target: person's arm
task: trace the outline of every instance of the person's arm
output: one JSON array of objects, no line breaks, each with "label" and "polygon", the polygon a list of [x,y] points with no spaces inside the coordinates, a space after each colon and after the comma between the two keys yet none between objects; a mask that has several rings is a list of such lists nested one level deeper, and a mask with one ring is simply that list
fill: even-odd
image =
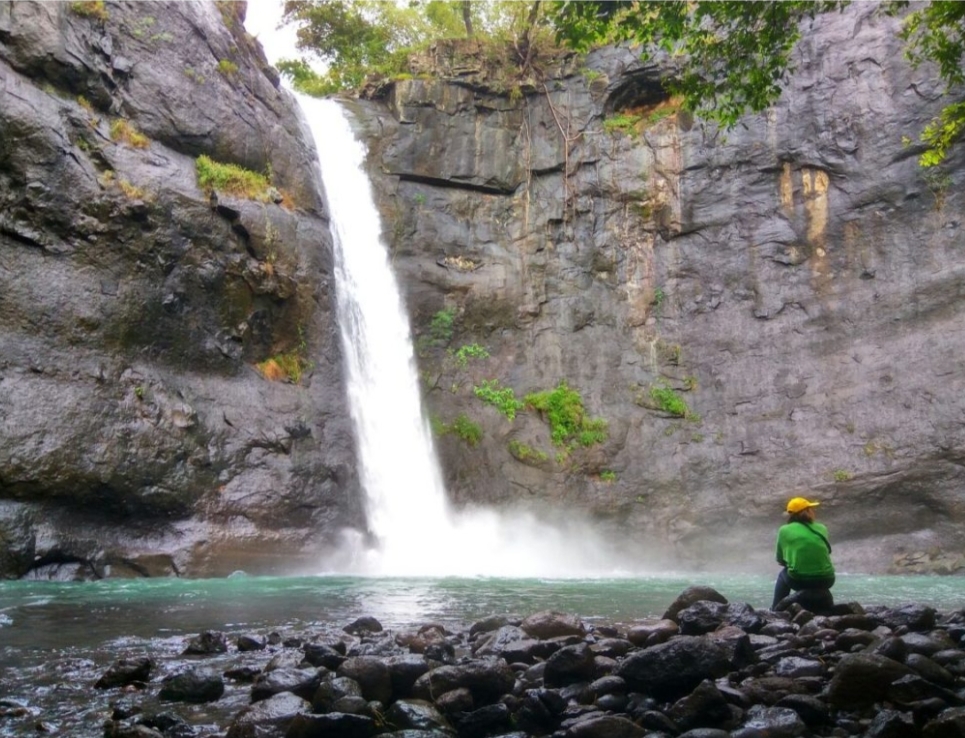
[{"label": "person's arm", "polygon": [[781,566],[786,566],[786,562],[783,556],[780,536],[780,532],[777,537],[776,550],[776,559],[777,563]]}]

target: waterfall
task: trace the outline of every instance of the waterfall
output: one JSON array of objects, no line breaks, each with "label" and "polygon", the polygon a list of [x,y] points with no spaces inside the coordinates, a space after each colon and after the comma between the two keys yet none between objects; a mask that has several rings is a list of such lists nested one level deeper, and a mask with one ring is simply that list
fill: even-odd
[{"label": "waterfall", "polygon": [[[338,311],[347,371],[347,382],[370,533],[374,535],[376,546],[366,548],[363,535],[347,536],[345,545],[359,548],[349,558],[348,573],[423,576],[586,576],[615,570],[608,555],[586,525],[574,519],[571,529],[548,525],[527,513],[499,514],[490,510],[451,511],[427,422],[423,415],[417,370],[407,316],[382,237],[380,218],[363,164],[366,152],[362,143],[356,139],[341,107],[337,102],[298,96],[315,139],[329,209],[334,247]],[[622,569],[637,567],[622,560]]]}]

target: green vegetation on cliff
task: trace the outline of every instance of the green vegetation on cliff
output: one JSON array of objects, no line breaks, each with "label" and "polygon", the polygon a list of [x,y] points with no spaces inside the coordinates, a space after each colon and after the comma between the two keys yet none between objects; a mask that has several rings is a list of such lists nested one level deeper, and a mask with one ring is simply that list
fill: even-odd
[{"label": "green vegetation on cliff", "polygon": [[483,381],[480,385],[474,387],[474,394],[485,403],[493,406],[510,421],[514,420],[517,413],[525,407],[524,403],[516,398],[514,390],[510,387],[502,387],[497,379]]},{"label": "green vegetation on cliff", "polygon": [[265,175],[231,164],[217,162],[205,155],[200,155],[196,161],[196,170],[198,185],[204,190],[213,190],[226,193],[245,198],[266,201],[270,199],[269,194],[270,183]]},{"label": "green vegetation on cliff", "polygon": [[[371,74],[392,77],[408,72],[409,55],[443,39],[473,38],[493,48],[512,49],[511,60],[523,69],[532,65],[534,49],[554,36],[560,45],[579,51],[627,40],[639,47],[645,59],[662,50],[679,60],[678,74],[664,82],[670,93],[681,96],[683,108],[731,128],[745,113],[765,110],[778,99],[793,68],[791,53],[815,16],[843,9],[850,0],[785,0],[781,2],[666,1],[608,0],[524,2],[453,0],[411,0],[405,4],[372,0],[286,0],[282,22],[296,26],[298,50],[325,64],[326,72],[318,73],[303,59],[282,61],[278,66],[299,90],[315,95],[360,88]],[[903,17],[899,34],[906,43],[906,56],[914,66],[928,61],[937,67],[939,77],[950,92],[965,82],[965,4],[956,0],[934,0],[913,5],[903,0],[891,0],[877,4],[875,11]],[[965,102],[953,101],[920,132],[923,167],[939,164],[965,130]]]},{"label": "green vegetation on cliff", "polygon": [[[600,44],[627,41],[640,45],[645,59],[661,49],[682,61],[679,73],[665,84],[671,92],[682,96],[686,108],[727,127],[733,126],[745,112],[765,110],[779,98],[789,74],[793,71],[792,52],[801,35],[811,27],[804,21],[847,7],[849,0],[786,0],[782,2],[733,2],[672,0],[656,3],[642,3],[629,0],[586,0],[582,2],[553,2],[551,16],[560,41],[582,52]],[[906,43],[906,55],[914,67],[926,61],[935,64],[948,92],[965,82],[965,4],[956,0],[937,0],[913,5],[902,0],[878,3],[876,11],[903,17],[899,35]],[[943,161],[951,145],[965,132],[965,102],[950,103],[919,135],[926,148],[919,161],[924,166],[933,166]]]},{"label": "green vegetation on cliff", "polygon": [[432,428],[434,433],[439,436],[448,435],[454,435],[459,438],[471,447],[475,446],[482,440],[483,434],[481,426],[463,413],[458,415],[452,423],[446,423],[436,418],[432,418]]},{"label": "green vegetation on cliff", "polygon": [[[296,27],[296,47],[309,58],[282,60],[278,66],[298,90],[309,94],[322,95],[343,90],[360,88],[370,76],[395,77],[409,73],[408,63],[411,54],[427,49],[433,42],[445,39],[473,38],[491,55],[503,57],[522,68],[529,67],[536,46],[551,44],[552,31],[547,22],[545,4],[494,0],[479,3],[468,0],[411,0],[405,3],[384,2],[380,0],[286,0],[282,22]],[[325,72],[315,71],[307,59],[319,61],[325,66]]]},{"label": "green vegetation on cliff", "polygon": [[549,423],[552,442],[557,446],[564,446],[574,441],[583,447],[603,442],[607,437],[607,422],[602,419],[594,419],[587,417],[580,392],[571,389],[563,379],[555,389],[526,395],[524,399],[526,405],[541,413]]}]

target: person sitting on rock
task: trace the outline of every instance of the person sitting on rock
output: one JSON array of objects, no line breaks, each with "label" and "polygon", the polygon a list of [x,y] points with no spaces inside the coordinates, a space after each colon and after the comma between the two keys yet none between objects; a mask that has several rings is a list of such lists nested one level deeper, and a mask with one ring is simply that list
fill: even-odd
[{"label": "person sitting on rock", "polygon": [[[777,562],[783,567],[777,578],[772,606],[773,610],[786,609],[790,602],[781,603],[791,595],[792,590],[801,593],[793,599],[800,600],[800,604],[813,612],[817,610],[829,610],[834,606],[830,590],[835,581],[835,573],[830,554],[832,550],[826,526],[815,521],[814,508],[820,504],[801,497],[793,497],[787,504],[788,522],[778,530],[776,553]],[[808,607],[805,600],[813,605]]]}]

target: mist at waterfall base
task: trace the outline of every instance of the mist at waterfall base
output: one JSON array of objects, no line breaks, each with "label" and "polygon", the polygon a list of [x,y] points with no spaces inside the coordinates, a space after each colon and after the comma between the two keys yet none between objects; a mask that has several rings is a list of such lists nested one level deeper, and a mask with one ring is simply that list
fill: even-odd
[{"label": "mist at waterfall base", "polygon": [[340,554],[326,563],[337,572],[382,576],[448,576],[575,577],[644,574],[639,555],[614,551],[587,521],[572,519],[552,522],[523,511],[502,512],[489,509],[454,510],[449,506],[428,423],[423,413],[410,329],[399,289],[391,267],[370,183],[364,170],[365,148],[356,138],[342,108],[337,102],[299,96],[299,102],[314,135],[330,214],[335,253],[336,287],[350,405],[353,417],[369,532],[345,531]]}]

